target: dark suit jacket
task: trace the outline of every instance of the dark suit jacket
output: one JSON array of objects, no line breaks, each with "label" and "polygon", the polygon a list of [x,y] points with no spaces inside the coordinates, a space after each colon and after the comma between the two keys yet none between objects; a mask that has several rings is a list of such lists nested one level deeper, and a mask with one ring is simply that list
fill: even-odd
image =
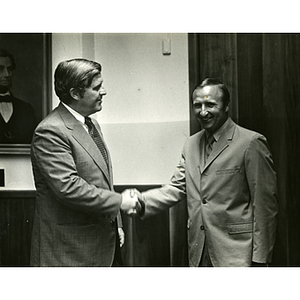
[{"label": "dark suit jacket", "polygon": [[7,124],[0,113],[0,144],[30,144],[32,139],[33,132],[37,124],[37,122],[33,107],[30,104],[12,96],[13,114]]},{"label": "dark suit jacket", "polygon": [[[36,266],[112,266],[116,244],[116,219],[119,215],[121,202],[121,195],[113,192],[113,181],[111,160],[109,156],[109,167],[108,169],[97,146],[80,123],[61,103],[57,108],[52,111],[38,126],[34,134],[31,151],[33,171],[37,193],[36,202],[36,208],[32,238],[31,265]],[[100,134],[101,130],[97,122],[93,120]]]},{"label": "dark suit jacket", "polygon": [[277,222],[276,217],[278,211],[276,174],[273,168],[273,162],[265,136],[238,126],[230,119],[228,124],[220,138],[215,144],[208,161],[204,164],[205,135],[203,130],[190,137],[185,144],[180,161],[169,185],[143,193],[145,204],[145,217],[153,215],[187,197],[188,213],[189,217],[187,226],[188,238],[189,262],[190,266],[198,266],[202,254],[205,238],[213,266],[251,266],[251,261],[262,263],[270,262],[275,241],[276,226]]}]

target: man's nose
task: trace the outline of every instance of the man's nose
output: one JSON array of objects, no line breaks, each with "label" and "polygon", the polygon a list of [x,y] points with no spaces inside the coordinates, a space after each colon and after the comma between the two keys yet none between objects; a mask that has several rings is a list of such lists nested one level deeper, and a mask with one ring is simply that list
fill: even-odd
[{"label": "man's nose", "polygon": [[100,92],[101,95],[106,95],[107,93],[104,87],[101,87]]},{"label": "man's nose", "polygon": [[201,106],[200,115],[202,116],[206,116],[207,114],[207,109],[205,105],[203,105]]},{"label": "man's nose", "polygon": [[4,68],[3,73],[4,76],[6,77],[10,77],[11,76],[11,72],[6,68]]}]

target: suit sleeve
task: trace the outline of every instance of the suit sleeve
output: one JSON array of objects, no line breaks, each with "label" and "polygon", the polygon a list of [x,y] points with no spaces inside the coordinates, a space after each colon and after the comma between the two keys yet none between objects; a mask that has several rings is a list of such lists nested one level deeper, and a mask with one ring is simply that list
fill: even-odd
[{"label": "suit sleeve", "polygon": [[78,175],[75,162],[72,153],[72,148],[68,137],[61,132],[58,132],[56,127],[52,126],[44,127],[38,127],[33,140],[31,151],[32,162],[35,173],[35,182],[38,190],[44,190],[37,187],[40,185],[47,185],[51,190],[57,200],[67,206],[72,208],[92,215],[116,218],[120,210],[121,200],[121,195],[107,189],[97,187],[89,183]]},{"label": "suit sleeve", "polygon": [[185,199],[186,199],[186,189],[185,166],[185,150],[183,150],[181,158],[170,181],[170,184],[164,185],[163,187],[150,190],[146,191],[147,192],[142,193],[142,198],[145,204],[145,212],[142,218],[143,219],[148,217],[159,213]]},{"label": "suit sleeve", "polygon": [[250,191],[254,212],[253,246],[253,254],[252,261],[259,263],[267,263],[271,262],[273,249],[275,242],[277,221],[278,205],[277,178],[273,166],[273,161],[266,138],[264,136],[257,134],[252,140],[245,154],[245,170]]}]

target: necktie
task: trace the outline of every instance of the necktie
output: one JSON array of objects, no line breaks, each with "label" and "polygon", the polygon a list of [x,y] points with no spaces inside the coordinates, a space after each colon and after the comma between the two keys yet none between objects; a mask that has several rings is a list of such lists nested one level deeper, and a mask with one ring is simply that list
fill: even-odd
[{"label": "necktie", "polygon": [[107,165],[108,165],[108,156],[102,139],[100,135],[92,121],[90,117],[85,117],[85,123],[88,127],[88,130],[90,135],[99,149]]},{"label": "necktie", "polygon": [[0,96],[0,102],[12,102],[11,97],[10,95],[6,95],[4,96]]},{"label": "necktie", "polygon": [[213,145],[215,141],[215,139],[213,135],[209,135],[207,138],[206,145],[206,160],[207,160],[213,148]]}]

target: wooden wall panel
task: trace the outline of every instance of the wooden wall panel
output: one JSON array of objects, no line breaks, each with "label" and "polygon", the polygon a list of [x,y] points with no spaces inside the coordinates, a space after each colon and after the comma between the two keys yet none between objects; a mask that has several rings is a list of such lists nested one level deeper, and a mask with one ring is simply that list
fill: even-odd
[{"label": "wooden wall panel", "polygon": [[299,219],[300,213],[300,161],[298,155],[300,144],[300,84],[299,80],[300,70],[300,36],[296,34],[263,34],[263,63],[264,109],[267,133],[276,165],[279,185],[279,202],[280,206],[279,219],[279,232],[278,239],[282,241],[284,250],[287,256],[287,264],[293,266],[300,266],[300,223]]},{"label": "wooden wall panel", "polygon": [[123,214],[122,213],[123,220],[123,224],[126,237],[126,242],[122,250],[122,254],[124,266],[145,267],[165,267],[170,266],[170,247],[169,224],[169,212],[168,210],[158,215],[145,220],[141,220],[138,218],[131,218]]},{"label": "wooden wall panel", "polygon": [[263,79],[262,68],[262,38],[261,34],[237,34],[237,70],[238,83],[236,87],[238,95],[238,123],[243,126],[249,129],[264,133],[263,101],[263,84],[262,77]]},{"label": "wooden wall panel", "polygon": [[288,214],[286,197],[287,181],[287,170],[288,166],[287,157],[286,136],[287,130],[287,118],[285,94],[285,66],[286,62],[285,43],[285,37],[282,35],[277,35],[273,34],[269,35],[263,34],[263,49],[262,55],[263,61],[263,92],[264,114],[266,125],[266,133],[272,152],[275,164],[276,171],[278,179],[279,197],[279,219],[277,239],[276,243],[285,245],[286,250],[282,251],[281,255],[274,251],[276,261],[280,260],[280,255],[283,259],[285,253],[286,259],[286,265],[288,260],[288,247],[289,233],[287,219]]},{"label": "wooden wall panel", "polygon": [[200,130],[200,126],[198,122],[195,117],[192,107],[192,93],[194,89],[201,81],[199,64],[200,58],[200,50],[199,52],[200,44],[200,40],[199,35],[195,33],[191,34],[188,35],[188,41],[189,63],[189,92],[190,114],[190,133],[191,135]]},{"label": "wooden wall panel", "polygon": [[35,205],[35,192],[24,192],[21,193],[17,192],[1,192],[0,195],[0,266],[29,266],[30,262],[30,251],[31,235]]},{"label": "wooden wall panel", "polygon": [[187,219],[188,221],[187,212],[187,206],[186,199],[173,207],[169,209],[170,243],[170,260],[171,266],[178,267],[183,267],[188,266],[188,254],[187,231]]}]

